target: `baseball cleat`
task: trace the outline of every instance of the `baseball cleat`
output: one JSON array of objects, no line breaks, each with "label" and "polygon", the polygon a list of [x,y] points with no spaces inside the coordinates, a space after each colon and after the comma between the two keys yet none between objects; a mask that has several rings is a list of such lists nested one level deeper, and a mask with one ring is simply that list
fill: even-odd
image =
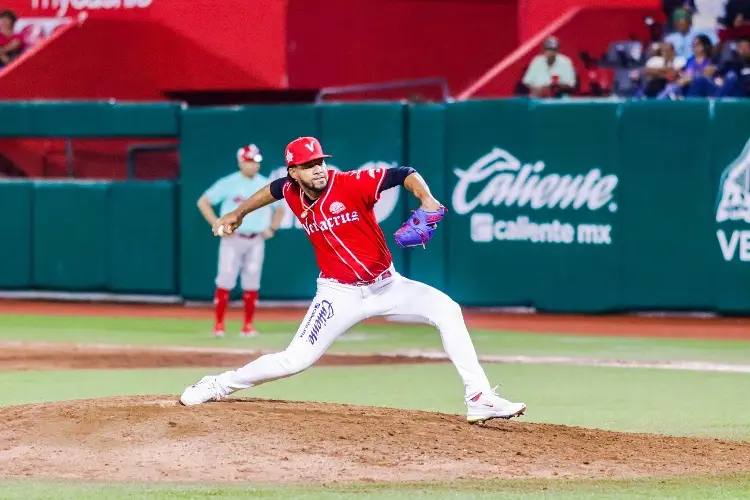
[{"label": "baseball cleat", "polygon": [[220,323],[215,325],[212,332],[212,336],[215,338],[221,338],[225,336],[225,329],[223,324]]},{"label": "baseball cleat", "polygon": [[508,419],[523,415],[527,408],[524,403],[514,403],[500,397],[494,390],[491,391],[478,393],[466,402],[468,407],[467,420],[470,423],[477,423],[497,418],[504,419]]},{"label": "baseball cleat", "polygon": [[259,333],[255,327],[251,324],[245,324],[242,329],[240,333],[240,336],[244,338],[250,337],[254,337],[259,335]]},{"label": "baseball cleat", "polygon": [[212,401],[219,401],[225,398],[230,393],[223,390],[218,383],[216,376],[205,376],[197,383],[185,389],[180,398],[180,402],[185,406],[201,404]]}]

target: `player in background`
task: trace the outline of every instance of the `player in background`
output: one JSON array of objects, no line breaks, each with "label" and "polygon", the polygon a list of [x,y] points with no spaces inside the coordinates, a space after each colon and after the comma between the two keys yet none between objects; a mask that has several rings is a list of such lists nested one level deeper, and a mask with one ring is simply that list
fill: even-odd
[{"label": "player in background", "polygon": [[[241,285],[243,292],[244,320],[240,335],[244,337],[251,337],[259,334],[253,323],[260,285],[265,248],[265,240],[273,237],[281,224],[285,211],[283,204],[279,204],[274,211],[270,205],[262,207],[245,217],[241,224],[231,236],[221,239],[219,247],[218,269],[215,281],[216,288],[214,297],[215,313],[214,337],[221,337],[225,335],[224,319],[231,292],[236,285],[238,276],[241,270]],[[239,171],[221,178],[205,191],[198,201],[198,207],[205,220],[212,226],[217,222],[218,218],[212,207],[220,203],[220,215],[224,216],[230,213],[264,186],[268,184],[268,179],[259,173],[262,156],[257,146],[251,144],[237,150],[237,158]]]},{"label": "player in background", "polygon": [[[376,316],[410,319],[437,327],[445,350],[463,381],[468,422],[478,422],[496,418],[510,418],[524,414],[527,405],[502,399],[492,388],[479,362],[459,305],[444,293],[427,285],[403,277],[394,269],[390,252],[375,216],[374,207],[382,191],[401,184],[420,201],[421,206],[404,225],[404,229],[418,217],[430,224],[428,230],[416,236],[420,245],[430,240],[435,225],[446,212],[435,198],[421,176],[412,168],[400,167],[338,172],[327,167],[320,143],[313,137],[301,137],[290,143],[285,152],[288,175],[265,186],[234,210],[221,218],[213,226],[214,234],[221,236],[235,233],[247,216],[283,198],[301,223],[313,246],[320,271],[316,295],[290,344],[284,351],[263,356],[238,369],[225,372],[217,376],[207,376],[185,390],[179,399],[185,406],[220,400],[234,392],[301,372],[315,363],[340,335],[361,321]],[[401,230],[395,234],[397,242],[403,246],[406,238]],[[294,249],[289,249],[289,268],[294,269]]]}]

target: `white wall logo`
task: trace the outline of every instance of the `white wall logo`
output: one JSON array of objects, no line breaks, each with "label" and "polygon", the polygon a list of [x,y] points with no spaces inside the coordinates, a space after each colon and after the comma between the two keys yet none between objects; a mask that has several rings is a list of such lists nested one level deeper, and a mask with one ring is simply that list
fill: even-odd
[{"label": "white wall logo", "polygon": [[71,8],[76,11],[93,10],[126,9],[147,8],[152,4],[153,0],[31,0],[31,7],[34,9],[55,9],[57,18],[66,16]]},{"label": "white wall logo", "polygon": [[[382,192],[380,198],[376,203],[374,209],[377,222],[385,221],[393,212],[398,202],[401,188],[397,186]],[[358,170],[362,171],[367,170],[370,175],[374,175],[373,170],[380,168],[387,169],[398,165],[395,163],[388,163],[380,161],[373,161],[361,165]],[[302,229],[303,226],[290,210],[286,210],[286,213],[282,221],[280,228],[285,229],[295,228]],[[269,177],[270,181],[287,176],[287,167],[279,167],[273,171]],[[342,171],[337,166],[327,163],[328,168],[338,171]],[[334,208],[332,203],[331,208]]]},{"label": "white wall logo", "polygon": [[[554,173],[544,174],[545,163],[541,161],[524,164],[505,150],[494,147],[489,153],[479,158],[467,170],[453,169],[459,179],[453,191],[452,198],[453,211],[460,215],[468,214],[479,208],[494,207],[511,207],[526,208],[531,211],[545,209],[597,211],[605,207],[609,212],[617,212],[617,206],[613,199],[618,180],[617,175],[603,175],[600,169],[594,168],[584,175],[562,175]],[[514,220],[496,220],[491,212],[472,213],[470,224],[472,241],[487,242],[498,240],[528,241],[534,243],[556,243],[611,244],[611,225],[593,224],[572,224],[558,221],[533,222],[529,216],[519,216]]]},{"label": "white wall logo", "polygon": [[[748,141],[740,155],[735,161],[726,168],[722,175],[719,190],[719,199],[716,214],[716,222],[741,221],[750,224],[750,141]],[[717,236],[722,254],[725,261],[731,261],[737,259],[741,261],[750,261],[750,230],[732,230],[729,235],[723,229],[717,229]]]}]

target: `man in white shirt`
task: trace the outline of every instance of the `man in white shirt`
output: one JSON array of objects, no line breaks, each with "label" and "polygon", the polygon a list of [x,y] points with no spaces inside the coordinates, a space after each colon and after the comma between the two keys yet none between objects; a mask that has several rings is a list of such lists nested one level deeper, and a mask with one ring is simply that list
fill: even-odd
[{"label": "man in white shirt", "polygon": [[549,37],[544,41],[542,53],[533,59],[524,76],[522,82],[529,90],[531,96],[535,97],[544,96],[555,96],[571,92],[576,84],[576,75],[571,59],[563,54],[559,54],[559,40],[554,37]]},{"label": "man in white shirt", "polygon": [[659,47],[659,51],[657,55],[650,57],[646,62],[644,73],[646,80],[644,91],[645,97],[655,97],[666,88],[669,83],[676,80],[681,70],[687,62],[685,58],[675,54],[675,49],[671,43],[662,42]]}]

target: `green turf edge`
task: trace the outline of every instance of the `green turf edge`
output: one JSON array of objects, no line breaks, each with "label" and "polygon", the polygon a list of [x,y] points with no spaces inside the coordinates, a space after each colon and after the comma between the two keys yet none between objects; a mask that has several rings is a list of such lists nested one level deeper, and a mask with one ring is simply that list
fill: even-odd
[{"label": "green turf edge", "polygon": [[77,483],[47,480],[0,480],[0,493],[4,498],[44,499],[145,498],[153,499],[172,498],[214,499],[221,498],[297,498],[307,500],[322,498],[386,498],[390,499],[439,498],[544,498],[552,494],[556,498],[674,498],[687,499],[724,498],[750,498],[750,474],[680,476],[623,480],[520,479],[510,480],[483,480],[427,483],[389,483],[383,482],[318,485],[302,485],[240,484],[236,485],[190,484]]}]

